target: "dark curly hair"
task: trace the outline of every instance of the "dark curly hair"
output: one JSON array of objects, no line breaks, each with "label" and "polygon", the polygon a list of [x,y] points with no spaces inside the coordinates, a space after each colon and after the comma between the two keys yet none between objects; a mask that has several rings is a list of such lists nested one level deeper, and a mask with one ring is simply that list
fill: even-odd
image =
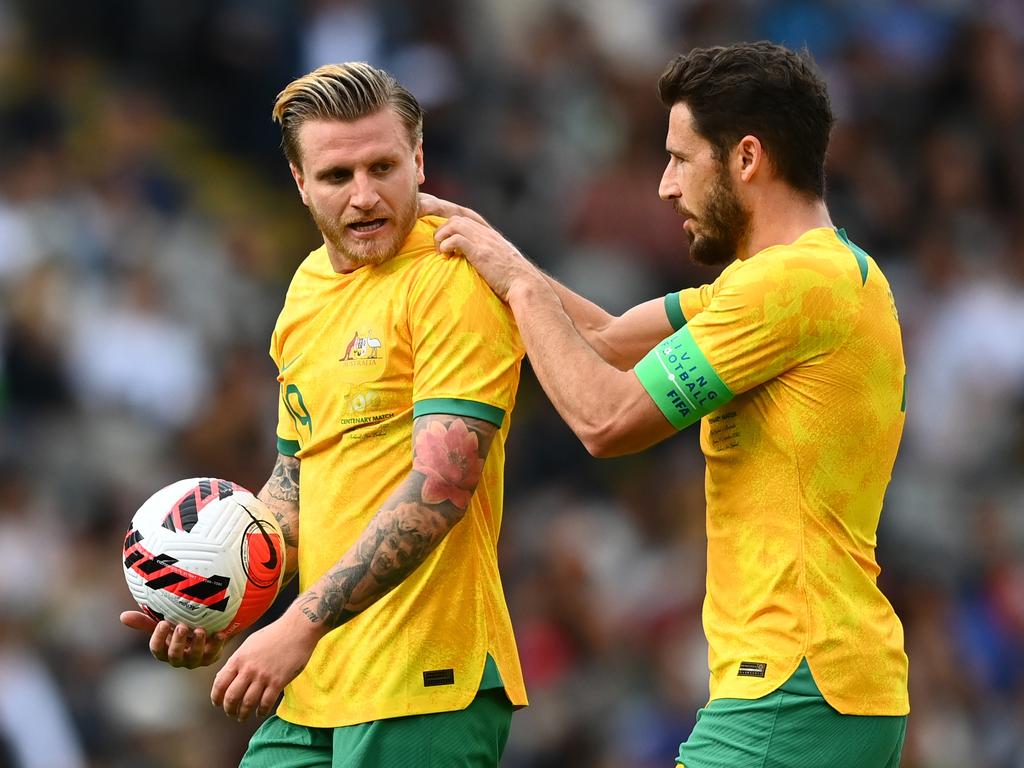
[{"label": "dark curly hair", "polygon": [[784,180],[796,189],[821,198],[825,187],[825,155],[834,119],[826,86],[807,51],[796,52],[768,41],[697,49],[674,58],[659,79],[658,88],[660,99],[669,108],[680,102],[684,102],[692,113],[696,131],[712,144],[720,162],[744,135],[754,135],[760,140],[772,165]]}]

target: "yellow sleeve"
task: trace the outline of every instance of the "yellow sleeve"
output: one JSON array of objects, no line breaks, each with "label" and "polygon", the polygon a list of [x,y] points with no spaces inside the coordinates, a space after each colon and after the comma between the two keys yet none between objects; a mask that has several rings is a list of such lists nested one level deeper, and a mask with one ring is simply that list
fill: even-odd
[{"label": "yellow sleeve", "polygon": [[[674,328],[678,330],[707,306],[711,299],[712,284],[706,284],[701,286],[688,288],[673,294],[666,295],[666,305],[668,316]],[[678,306],[678,315],[674,312]]]},{"label": "yellow sleeve", "polygon": [[733,394],[744,392],[816,356],[836,348],[849,334],[857,302],[851,285],[815,269],[790,263],[782,256],[763,254],[727,274],[706,306],[687,323],[688,330],[716,373]]},{"label": "yellow sleeve", "polygon": [[414,363],[413,386],[414,417],[435,413],[462,415],[483,419],[500,426],[513,405],[524,351],[511,313],[464,259],[428,256],[429,261],[418,276],[410,292],[410,324]]},{"label": "yellow sleeve", "polygon": [[465,259],[430,256],[410,293],[410,322],[413,344],[413,415],[450,414],[481,419],[500,426],[514,403],[523,348],[510,311],[487,286]]},{"label": "yellow sleeve", "polygon": [[712,283],[685,289],[675,293],[668,294],[665,300],[668,317],[674,329],[679,330],[688,322],[707,307],[720,289],[722,283],[741,262],[734,261],[724,269],[720,275]]}]

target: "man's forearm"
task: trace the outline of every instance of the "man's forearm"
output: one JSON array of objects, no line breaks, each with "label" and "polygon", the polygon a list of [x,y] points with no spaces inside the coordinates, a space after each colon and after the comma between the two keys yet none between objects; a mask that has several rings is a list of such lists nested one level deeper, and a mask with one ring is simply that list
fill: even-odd
[{"label": "man's forearm", "polygon": [[565,312],[582,337],[603,357],[601,333],[607,327],[614,317],[599,306],[569,289],[551,276],[544,273],[544,278],[557,296]]},{"label": "man's forearm", "polygon": [[424,561],[465,513],[450,503],[440,508],[420,502],[425,478],[417,473],[411,474],[377,513],[348,552],[317,582],[297,599],[296,605],[309,620],[329,630],[343,624],[378,600],[400,583]]},{"label": "man's forearm", "polygon": [[289,583],[298,572],[299,499],[300,460],[294,458],[279,455],[271,476],[257,496],[272,512],[281,528],[285,543],[285,570],[283,583]]},{"label": "man's forearm", "polygon": [[543,388],[563,419],[589,449],[603,438],[604,434],[614,422],[619,404],[625,404],[635,379],[631,373],[619,370],[605,361],[577,332],[552,286],[536,280],[522,282],[508,297],[535,373]]},{"label": "man's forearm", "polygon": [[634,307],[621,315],[613,315],[587,299],[575,293],[545,273],[544,278],[557,296],[565,312],[582,338],[592,347],[603,360],[623,371],[629,370],[655,345],[670,334],[673,329],[665,312],[663,299],[650,300]]},{"label": "man's forearm", "polygon": [[413,469],[367,525],[355,543],[326,574],[297,598],[293,606],[323,633],[344,623],[371,605],[399,584],[421,565],[465,514],[481,476],[486,456],[497,429],[495,425],[479,419],[441,414],[420,416],[414,422]]}]

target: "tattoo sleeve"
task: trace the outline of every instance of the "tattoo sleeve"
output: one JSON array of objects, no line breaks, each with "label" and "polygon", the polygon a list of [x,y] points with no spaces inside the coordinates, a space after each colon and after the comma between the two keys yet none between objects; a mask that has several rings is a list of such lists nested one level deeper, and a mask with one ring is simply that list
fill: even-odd
[{"label": "tattoo sleeve", "polygon": [[281,527],[285,542],[285,566],[284,583],[288,583],[298,573],[299,498],[300,460],[279,454],[270,478],[257,496],[271,510]]},{"label": "tattoo sleeve", "polygon": [[297,598],[296,605],[311,622],[333,628],[341,625],[368,607],[410,575],[430,554],[464,515],[481,476],[487,453],[497,428],[488,422],[467,417],[444,415],[426,415],[415,419],[413,430],[413,469],[374,517],[348,552],[312,587]]}]

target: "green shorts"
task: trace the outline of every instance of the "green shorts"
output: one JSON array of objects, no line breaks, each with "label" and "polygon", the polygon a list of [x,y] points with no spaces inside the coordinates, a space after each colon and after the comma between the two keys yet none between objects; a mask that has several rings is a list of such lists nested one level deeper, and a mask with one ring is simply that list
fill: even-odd
[{"label": "green shorts", "polygon": [[255,732],[239,768],[407,768],[411,766],[426,768],[492,768],[498,765],[508,738],[513,707],[502,688],[481,690],[465,710],[379,720],[362,724],[333,728],[317,728],[295,725],[273,715]]},{"label": "green shorts", "polygon": [[822,697],[804,660],[791,678],[773,693],[755,700],[721,699],[713,701],[698,712],[696,724],[688,740],[681,744],[677,764],[689,768],[898,768],[906,731],[907,716],[859,716],[838,714]]}]

